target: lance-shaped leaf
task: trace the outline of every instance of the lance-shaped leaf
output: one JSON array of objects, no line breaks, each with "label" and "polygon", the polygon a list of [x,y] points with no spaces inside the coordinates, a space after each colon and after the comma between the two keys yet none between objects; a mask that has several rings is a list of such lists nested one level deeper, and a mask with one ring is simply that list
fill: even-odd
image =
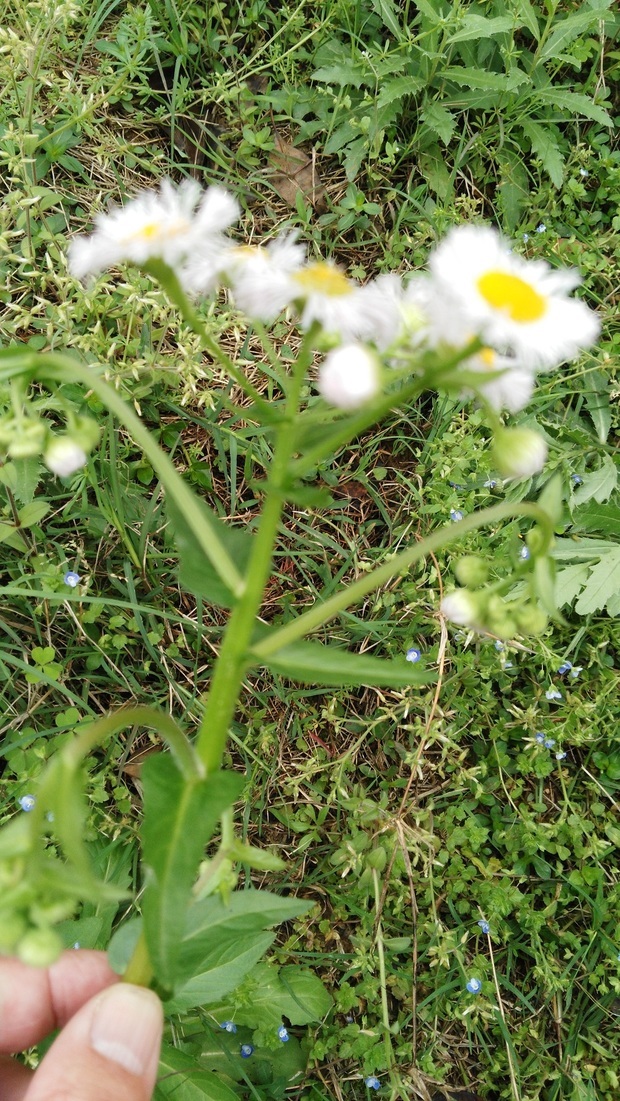
[{"label": "lance-shaped leaf", "polygon": [[142,905],[145,934],[150,957],[157,977],[164,987],[172,989],[191,890],[204,850],[223,811],[232,805],[239,796],[244,784],[244,778],[231,772],[216,772],[206,778],[191,782],[184,779],[169,755],[156,755],[146,760],[142,772],[144,799],[143,854],[147,872],[145,892]]},{"label": "lance-shaped leaf", "polygon": [[356,653],[314,641],[300,641],[288,645],[267,657],[256,655],[255,662],[266,665],[272,670],[293,680],[310,684],[332,686],[375,686],[401,688],[428,683],[433,677],[429,671],[414,665],[402,657],[390,660],[377,657],[367,653]]},{"label": "lance-shaped leaf", "polygon": [[[217,606],[231,608],[236,603],[236,597],[205,554],[192,528],[187,522],[184,514],[169,494],[166,499],[166,505],[174,533],[179,559],[179,581],[183,588]],[[252,537],[246,529],[229,525],[218,518],[199,497],[195,498],[195,507],[216,532],[218,542],[241,574],[243,574],[252,550]]]}]

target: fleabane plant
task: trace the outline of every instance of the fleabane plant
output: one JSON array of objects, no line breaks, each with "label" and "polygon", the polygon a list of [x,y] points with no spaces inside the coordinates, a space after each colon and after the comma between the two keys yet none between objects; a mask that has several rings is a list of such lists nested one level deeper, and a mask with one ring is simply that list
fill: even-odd
[{"label": "fleabane plant", "polygon": [[[278,903],[256,891],[234,893],[237,862],[261,869],[280,867],[279,857],[240,843],[233,830],[232,807],[243,787],[242,778],[221,768],[229,730],[247,671],[260,665],[294,680],[317,685],[379,685],[409,689],[433,679],[422,663],[352,653],[309,637],[334,617],[425,557],[475,529],[519,516],[532,522],[526,537],[527,555],[513,564],[508,577],[489,578],[487,564],[468,555],[456,572],[461,586],[445,596],[441,611],[456,623],[505,638],[542,632],[555,609],[549,552],[561,511],[561,485],[552,478],[537,502],[503,503],[447,525],[279,625],[266,626],[259,618],[286,500],[297,498],[319,465],[360,434],[429,388],[480,404],[493,434],[495,464],[504,477],[520,478],[541,472],[546,458],[546,441],[530,428],[504,424],[505,416],[523,410],[535,389],[537,373],[552,370],[592,344],[600,330],[596,315],[572,295],[578,276],[517,257],[495,230],[479,225],[453,229],[431,254],[427,271],[404,280],[392,273],[360,285],[329,260],[307,257],[303,244],[291,232],[259,246],[241,243],[229,232],[240,214],[236,200],[222,188],[164,182],[158,191],[146,192],[124,206],[96,216],[94,232],[74,238],[68,253],[69,270],[92,290],[94,278],[119,265],[135,265],[155,278],[213,359],[251,399],[242,416],[261,424],[272,445],[272,463],[262,487],[262,511],[254,534],[224,523],[182,478],[135,413],[103,379],[103,370],[57,353],[39,354],[18,347],[0,352],[1,368],[24,396],[28,383],[82,382],[121,421],[143,451],[164,486],[169,520],[177,539],[180,583],[200,598],[229,610],[228,618],[197,731],[189,732],[175,717],[142,705],[103,717],[51,762],[31,810],[0,831],[0,948],[43,964],[60,948],[53,923],[72,914],[79,902],[111,891],[95,877],[82,838],[84,815],[78,784],[84,758],[110,735],[129,724],[157,729],[171,751],[148,759],[144,767],[143,896],[125,973],[130,980],[156,984],[174,1010],[204,1004],[206,984],[196,981],[229,913],[240,930],[247,910],[247,936],[265,932],[275,921],[302,911],[304,903]],[[283,398],[269,404],[214,339],[200,319],[200,299],[225,290],[262,338],[271,374],[276,371]],[[22,435],[57,475],[71,477],[97,443],[91,426],[73,417],[65,437],[51,439],[47,428],[21,427]],[[297,324],[302,338],[295,363],[283,364],[265,327],[286,312]],[[205,848],[219,827],[217,854],[205,863]],[[0,443],[10,457],[13,428],[4,425]],[[231,972],[229,991],[243,974],[238,960]],[[508,598],[516,578],[523,581],[518,600]],[[247,972],[261,952],[247,954]]]}]

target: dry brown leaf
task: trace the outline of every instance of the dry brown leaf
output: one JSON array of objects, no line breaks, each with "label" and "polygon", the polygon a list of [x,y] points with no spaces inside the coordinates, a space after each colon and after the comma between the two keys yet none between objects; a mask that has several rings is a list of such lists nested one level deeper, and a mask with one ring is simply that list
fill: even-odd
[{"label": "dry brown leaf", "polygon": [[269,159],[270,166],[273,170],[271,181],[275,191],[290,207],[295,207],[299,193],[319,213],[323,212],[327,205],[325,189],[313,161],[304,151],[285,140],[276,129],[274,133],[275,148]]}]

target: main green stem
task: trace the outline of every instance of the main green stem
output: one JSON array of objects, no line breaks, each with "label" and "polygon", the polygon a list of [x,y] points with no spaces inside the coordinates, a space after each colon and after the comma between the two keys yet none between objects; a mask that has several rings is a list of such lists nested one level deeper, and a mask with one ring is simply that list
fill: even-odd
[{"label": "main green stem", "polygon": [[231,614],[213,674],[196,745],[196,750],[208,773],[219,768],[248,662],[249,652],[256,620],[269,574],[283,506],[284,492],[290,461],[294,448],[301,389],[310,356],[313,334],[308,334],[296,362],[288,391],[284,418],[278,428],[274,453],[270,474],[265,487],[265,499],[245,580],[244,590]]}]

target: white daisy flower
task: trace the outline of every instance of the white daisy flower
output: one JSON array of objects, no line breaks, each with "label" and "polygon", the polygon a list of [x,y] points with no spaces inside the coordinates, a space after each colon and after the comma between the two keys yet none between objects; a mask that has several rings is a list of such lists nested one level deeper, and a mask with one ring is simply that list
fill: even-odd
[{"label": "white daisy flower", "polygon": [[377,394],[380,388],[380,371],[378,359],[370,350],[359,344],[349,343],[330,352],[320,366],[318,380],[318,390],[327,402],[339,408],[347,410],[358,408]]},{"label": "white daisy flower", "polygon": [[433,286],[432,298],[441,306],[446,326],[445,339],[450,343],[451,318],[473,331],[495,348],[509,349],[524,368],[551,368],[574,357],[596,340],[600,327],[596,315],[581,301],[569,298],[568,293],[579,283],[579,276],[573,271],[553,271],[545,261],[527,261],[511,252],[495,230],[486,227],[462,226],[452,230],[431,256],[429,263]]},{"label": "white daisy flower", "polygon": [[239,216],[239,208],[235,199],[222,188],[213,187],[204,192],[195,180],[186,180],[176,189],[169,180],[162,180],[159,192],[143,191],[127,204],[96,216],[94,234],[76,237],[69,248],[69,269],[77,278],[83,279],[125,261],[140,265],[152,259],[159,259],[174,268],[191,255],[207,255],[210,249],[219,254],[226,245],[225,231]]},{"label": "white daisy flower", "polygon": [[298,296],[298,288],[291,277],[302,268],[305,262],[305,248],[296,242],[296,232],[276,239],[264,246],[255,247],[245,246],[232,248],[225,257],[225,271],[231,286],[236,305],[249,317],[271,322],[289,305],[293,298]]},{"label": "white daisy flower", "polygon": [[479,390],[491,407],[498,411],[505,409],[512,413],[522,410],[530,399],[535,385],[535,376],[533,372],[519,365],[517,361],[510,357],[501,355],[490,348],[485,348],[462,363],[463,369],[477,373],[490,375],[489,380],[481,380]]},{"label": "white daisy flower", "polygon": [[308,329],[315,322],[319,322],[325,333],[338,333],[344,342],[365,339],[369,325],[367,313],[368,309],[368,296],[361,293],[363,288],[347,278],[341,270],[330,262],[317,261],[292,274],[292,298],[300,304],[300,322],[302,327]]}]

